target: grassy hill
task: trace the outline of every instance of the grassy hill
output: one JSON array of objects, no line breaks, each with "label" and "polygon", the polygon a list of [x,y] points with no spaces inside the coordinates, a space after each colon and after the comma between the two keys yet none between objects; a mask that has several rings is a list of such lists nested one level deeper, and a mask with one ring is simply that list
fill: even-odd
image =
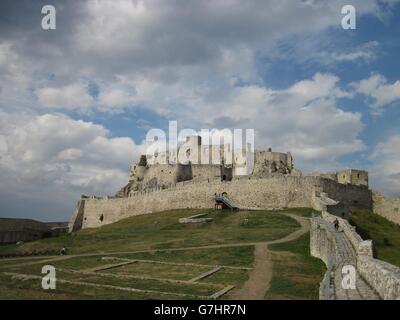
[{"label": "grassy hill", "polygon": [[[296,221],[287,217],[274,212],[256,211],[251,212],[243,211],[233,213],[229,211],[202,210],[182,209],[131,217],[109,225],[94,229],[86,229],[76,233],[68,234],[55,238],[49,238],[31,242],[18,246],[0,246],[0,250],[32,251],[37,250],[56,249],[66,246],[71,254],[76,253],[90,253],[99,252],[159,249],[229,243],[267,241],[280,238],[294,231],[299,225]],[[202,213],[208,213],[207,217],[214,218],[212,222],[204,223],[182,224],[178,222],[180,218]]]},{"label": "grassy hill", "polygon": [[[208,299],[220,291],[234,287],[239,289],[248,278],[254,261],[254,243],[269,241],[282,238],[298,229],[300,225],[297,221],[279,212],[259,211],[239,211],[191,210],[187,209],[161,212],[133,217],[95,229],[87,229],[71,234],[29,242],[19,246],[12,245],[0,246],[0,251],[26,251],[56,249],[66,245],[70,252],[67,256],[31,257],[12,259],[1,259],[0,264],[0,299],[100,299]],[[57,269],[57,290],[46,290],[41,289],[41,267],[48,263]],[[197,214],[205,214],[214,220],[209,222],[182,224],[178,222],[179,218],[192,216]],[[293,209],[289,212],[302,216],[310,216],[312,209]],[[320,279],[314,279],[309,288],[315,289]],[[306,297],[315,297],[315,290]],[[301,242],[304,246],[308,245],[307,239]]]},{"label": "grassy hill", "polygon": [[369,239],[373,240],[375,252],[377,258],[391,263],[400,267],[400,226],[393,223],[385,218],[373,213],[368,210],[358,210],[352,209],[350,223],[355,226],[357,231],[364,240]]}]

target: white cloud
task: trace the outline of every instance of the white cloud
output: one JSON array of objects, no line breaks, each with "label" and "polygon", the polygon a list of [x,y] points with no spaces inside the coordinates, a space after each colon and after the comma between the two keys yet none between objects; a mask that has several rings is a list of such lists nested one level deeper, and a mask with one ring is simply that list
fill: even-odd
[{"label": "white cloud", "polygon": [[318,52],[314,55],[323,61],[324,63],[329,64],[340,62],[349,62],[353,63],[357,61],[361,61],[370,62],[376,59],[378,54],[379,43],[376,41],[371,41],[354,48],[350,48],[350,50],[345,50],[337,51],[333,50],[332,52],[324,51]]},{"label": "white cloud", "polygon": [[[63,3],[63,15],[65,25],[57,30],[55,37],[41,31],[35,33],[36,19],[21,18],[22,25],[14,39],[6,34],[14,25],[1,29],[0,60],[0,108],[14,113],[1,113],[0,126],[0,177],[2,181],[14,181],[0,191],[0,196],[14,194],[40,199],[60,197],[58,203],[73,203],[77,193],[112,193],[126,182],[128,165],[140,149],[130,138],[113,138],[104,127],[88,122],[76,121],[59,114],[32,115],[34,102],[38,102],[39,112],[104,111],[140,106],[169,119],[177,119],[182,126],[195,128],[228,127],[254,128],[259,147],[272,147],[277,150],[292,151],[296,159],[303,167],[324,168],[335,165],[338,157],[363,149],[364,145],[358,137],[363,127],[360,114],[341,110],[339,99],[350,96],[346,89],[339,88],[339,78],[330,74],[317,74],[310,79],[299,79],[292,85],[279,90],[273,90],[264,84],[258,71],[257,58],[270,57],[271,52],[282,39],[295,39],[294,45],[301,45],[311,38],[317,42],[326,39],[324,31],[340,27],[340,8],[345,2],[341,0],[305,1],[282,0],[270,1],[223,0],[219,1],[178,0],[114,1],[90,0],[78,5],[74,2]],[[330,56],[338,61],[368,61],[374,58],[374,43]],[[354,0],[358,16],[369,14],[380,16],[379,0]],[[92,81],[99,85],[99,94],[90,95],[88,85]],[[381,102],[387,95],[396,96],[393,88],[376,96]],[[375,89],[391,85],[379,83]],[[68,11],[68,6],[76,6],[77,10]],[[313,53],[323,49],[317,44]],[[64,199],[60,194],[68,194],[69,200]],[[305,50],[304,56],[310,55],[311,50]],[[278,54],[285,52],[281,47]]]},{"label": "white cloud", "polygon": [[0,165],[0,175],[3,181],[9,181],[0,185],[0,191],[1,195],[10,194],[24,202],[28,206],[31,201],[45,203],[52,198],[58,198],[62,207],[69,207],[71,211],[80,194],[113,194],[127,182],[130,164],[134,159],[138,159],[140,152],[141,146],[136,145],[132,139],[124,137],[110,137],[109,131],[102,126],[89,122],[77,121],[59,114],[29,115],[17,115],[1,113],[0,128],[0,139],[7,148],[1,148]]},{"label": "white cloud", "polygon": [[113,89],[115,90],[110,90],[102,91],[99,96],[99,103],[101,106],[105,106],[106,108],[121,107],[125,107],[131,104],[135,103],[135,98],[133,94],[128,93],[123,90],[117,89]]},{"label": "white cloud", "polygon": [[376,58],[377,53],[376,51],[379,44],[377,41],[373,41],[366,43],[358,47],[353,51],[351,51],[343,53],[337,53],[333,54],[333,59],[337,61],[343,62],[351,62],[362,59],[360,60],[370,61]]},{"label": "white cloud", "polygon": [[322,74],[318,73],[310,80],[302,80],[295,84],[287,90],[287,93],[296,95],[304,98],[304,101],[310,101],[316,98],[324,97],[328,97],[328,96],[341,98],[349,95],[337,88],[337,83],[339,80],[339,78],[333,75],[327,74]]},{"label": "white cloud", "polygon": [[278,90],[272,90],[262,86],[252,85],[235,86],[228,80],[220,82],[220,86],[204,86],[198,91],[185,87],[185,81],[171,85],[158,82],[148,82],[145,86],[137,85],[137,93],[147,105],[164,106],[175,106],[162,110],[168,119],[178,119],[185,127],[204,128],[251,128],[256,130],[256,144],[258,148],[265,148],[272,147],[277,150],[292,151],[299,165],[307,169],[317,165],[319,169],[338,165],[335,161],[341,156],[363,150],[365,146],[358,136],[364,127],[360,113],[345,112],[338,105],[337,99],[350,96],[347,92],[338,86],[339,79],[335,75],[318,73],[310,79],[301,80],[286,89]]},{"label": "white cloud", "polygon": [[[203,128],[254,128],[256,132],[256,145],[260,148],[271,147],[276,150],[293,152],[298,166],[307,169],[323,169],[336,165],[336,158],[364,149],[364,145],[358,136],[363,127],[360,114],[342,111],[337,105],[337,99],[347,95],[338,85],[338,77],[328,74],[316,74],[313,78],[300,81],[283,90],[273,90],[255,85],[237,86],[228,79],[223,85],[224,91],[223,95],[219,95],[219,87],[204,87],[199,91],[188,89],[184,83],[178,82],[172,84],[157,82],[148,82],[144,93],[141,86],[137,86],[137,95],[149,105],[164,106],[167,102],[177,108],[169,108],[166,114],[172,120],[175,116],[184,127]],[[73,197],[81,193],[98,194],[113,193],[127,181],[129,163],[142,152],[142,147],[137,145],[129,138],[113,138],[103,126],[88,122],[74,120],[61,114],[34,115],[30,114],[10,114],[2,113],[0,134],[5,146],[0,162],[0,171],[3,177],[15,177],[18,183],[10,189],[15,193],[30,193],[33,185],[48,193],[35,198],[52,196],[54,192],[70,194],[65,201],[75,202]]]},{"label": "white cloud", "polygon": [[89,94],[88,89],[84,84],[80,83],[76,83],[61,87],[47,87],[39,89],[36,92],[38,99],[39,104],[43,107],[55,109],[86,109],[92,106],[94,102],[93,97]]},{"label": "white cloud", "polygon": [[378,115],[382,113],[385,106],[400,99],[400,80],[395,81],[393,84],[388,84],[387,79],[383,76],[379,74],[374,74],[369,78],[358,82],[353,84],[355,91],[373,99],[373,103],[371,107],[371,111],[374,115]]}]

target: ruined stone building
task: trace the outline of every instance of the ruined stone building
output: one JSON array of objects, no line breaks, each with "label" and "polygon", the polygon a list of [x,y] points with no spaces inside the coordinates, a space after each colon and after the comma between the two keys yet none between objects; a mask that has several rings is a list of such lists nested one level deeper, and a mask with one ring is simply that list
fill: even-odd
[{"label": "ruined stone building", "polygon": [[[320,199],[330,206],[330,210],[342,215],[352,206],[373,209],[372,191],[368,188],[368,172],[357,170],[346,170],[333,173],[321,173],[305,175],[295,168],[293,158],[290,152],[284,153],[267,150],[251,150],[248,145],[242,152],[233,152],[225,145],[203,145],[200,136],[191,136],[176,150],[162,150],[149,155],[142,155],[139,161],[131,166],[128,182],[115,196],[102,198],[83,196],[79,202],[70,223],[70,230],[78,230],[82,228],[95,227],[111,223],[130,216],[172,209],[187,208],[212,208],[214,204],[213,194],[225,192],[237,206],[243,209],[281,209],[293,207],[308,207],[318,209]],[[185,159],[183,163],[177,159],[183,154]]]}]

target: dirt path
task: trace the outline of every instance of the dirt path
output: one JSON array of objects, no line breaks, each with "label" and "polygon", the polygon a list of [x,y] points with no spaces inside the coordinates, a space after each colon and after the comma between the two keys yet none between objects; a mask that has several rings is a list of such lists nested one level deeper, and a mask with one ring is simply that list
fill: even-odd
[{"label": "dirt path", "polygon": [[[296,239],[305,233],[309,231],[309,219],[295,215],[286,213],[281,213],[296,220],[301,226],[301,228],[283,238],[267,242],[256,242],[240,243],[222,244],[199,246],[162,249],[156,249],[133,251],[110,252],[74,254],[63,256],[48,257],[45,260],[41,259],[24,263],[24,265],[31,265],[40,264],[46,262],[51,262],[60,261],[76,257],[85,257],[109,255],[110,256],[124,254],[166,251],[179,251],[205,249],[220,248],[251,246],[255,246],[254,255],[254,266],[250,273],[249,279],[245,283],[242,288],[233,290],[230,296],[232,299],[251,300],[256,300],[263,299],[269,288],[272,275],[272,263],[268,249],[269,244],[281,243],[291,241]],[[0,266],[0,269],[18,266],[22,263],[18,263],[14,265]],[[14,258],[5,260],[19,260]]]},{"label": "dirt path", "polygon": [[270,282],[272,278],[272,262],[270,258],[270,253],[267,245],[272,244],[288,242],[296,239],[308,232],[310,228],[309,219],[291,214],[281,213],[296,220],[301,226],[301,228],[294,232],[283,238],[268,242],[264,242],[255,244],[254,257],[254,266],[252,271],[250,271],[249,279],[244,284],[241,288],[233,291],[230,295],[231,298],[237,300],[262,300],[270,287]]}]

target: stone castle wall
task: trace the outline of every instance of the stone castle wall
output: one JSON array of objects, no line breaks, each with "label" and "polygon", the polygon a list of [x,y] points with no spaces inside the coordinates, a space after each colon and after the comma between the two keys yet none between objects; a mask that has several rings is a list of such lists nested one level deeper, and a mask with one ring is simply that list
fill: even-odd
[{"label": "stone castle wall", "polygon": [[157,186],[163,186],[165,187],[178,182],[192,179],[192,170],[191,166],[187,165],[158,164],[154,164],[148,168],[143,180],[143,185],[147,188],[153,188]]},{"label": "stone castle wall", "polygon": [[[171,184],[165,189],[157,187],[150,190],[133,192],[131,196],[126,198],[95,198],[83,199],[83,215],[74,215],[82,218],[82,228],[90,228],[112,223],[127,217],[173,209],[196,208],[214,208],[214,193],[227,192],[229,198],[240,208],[279,209],[294,207],[313,207],[315,190],[327,190],[328,195],[335,194],[338,200],[347,200],[349,188],[343,185],[331,186],[329,180],[313,177],[297,177],[289,176],[287,177],[258,178],[240,177],[228,182],[216,180],[197,182],[193,180]],[[352,196],[357,199],[368,202],[369,191],[365,188],[357,187],[351,190]],[[76,223],[71,221],[71,224],[79,225],[80,221]]]},{"label": "stone castle wall", "polygon": [[204,165],[192,164],[192,173],[193,179],[195,182],[210,181],[214,181],[220,179],[221,175],[221,166],[219,165]]},{"label": "stone castle wall", "polygon": [[270,208],[311,207],[311,196],[315,181],[311,179],[304,179],[292,177],[287,178],[255,179],[238,179],[228,182],[215,181],[209,182],[201,182],[187,181],[178,183],[167,189],[155,189],[151,191],[133,193],[132,197],[124,198],[107,198],[99,199],[95,198],[85,199],[85,207],[82,228],[98,227],[102,225],[112,223],[127,217],[172,209],[197,208],[214,208],[214,193],[227,192],[229,197],[234,203],[243,208]]},{"label": "stone castle wall", "polygon": [[368,176],[368,172],[366,171],[351,169],[347,170],[337,171],[337,181],[340,183],[346,184],[361,185],[368,186],[369,182]]},{"label": "stone castle wall", "polygon": [[[345,252],[349,252],[342,243],[338,243],[337,233],[332,226],[335,219],[338,219],[341,231],[350,244],[354,253],[354,261],[351,261],[359,274],[366,283],[378,294],[380,298],[389,300],[396,299],[400,299],[400,268],[383,261],[374,258],[372,241],[368,240],[363,240],[357,233],[354,227],[349,224],[348,221],[332,215],[327,212],[323,212],[321,217],[315,217],[311,220],[310,243],[310,250],[312,255],[319,258],[324,261],[328,269],[321,284],[320,291],[320,299],[334,299],[335,293],[344,289],[338,288],[332,288],[331,283],[340,284],[342,279],[334,279],[341,275],[341,259]],[[351,263],[347,260],[346,264]]]},{"label": "stone castle wall", "polygon": [[365,255],[359,255],[357,261],[357,269],[361,275],[369,284],[379,295],[382,299],[389,300],[400,300],[400,268],[384,261],[379,260]]},{"label": "stone castle wall", "polygon": [[332,199],[339,201],[348,207],[356,207],[361,208],[372,209],[372,193],[367,187],[363,186],[359,186],[348,184],[341,184],[334,181],[330,179],[323,179],[323,191]]},{"label": "stone castle wall", "polygon": [[382,194],[378,192],[373,192],[373,212],[387,219],[392,222],[400,225],[400,198],[387,198]]},{"label": "stone castle wall", "polygon": [[85,210],[85,201],[84,199],[80,199],[82,200],[78,201],[76,208],[72,217],[68,225],[69,232],[77,231],[78,230],[82,229],[84,216]]}]

